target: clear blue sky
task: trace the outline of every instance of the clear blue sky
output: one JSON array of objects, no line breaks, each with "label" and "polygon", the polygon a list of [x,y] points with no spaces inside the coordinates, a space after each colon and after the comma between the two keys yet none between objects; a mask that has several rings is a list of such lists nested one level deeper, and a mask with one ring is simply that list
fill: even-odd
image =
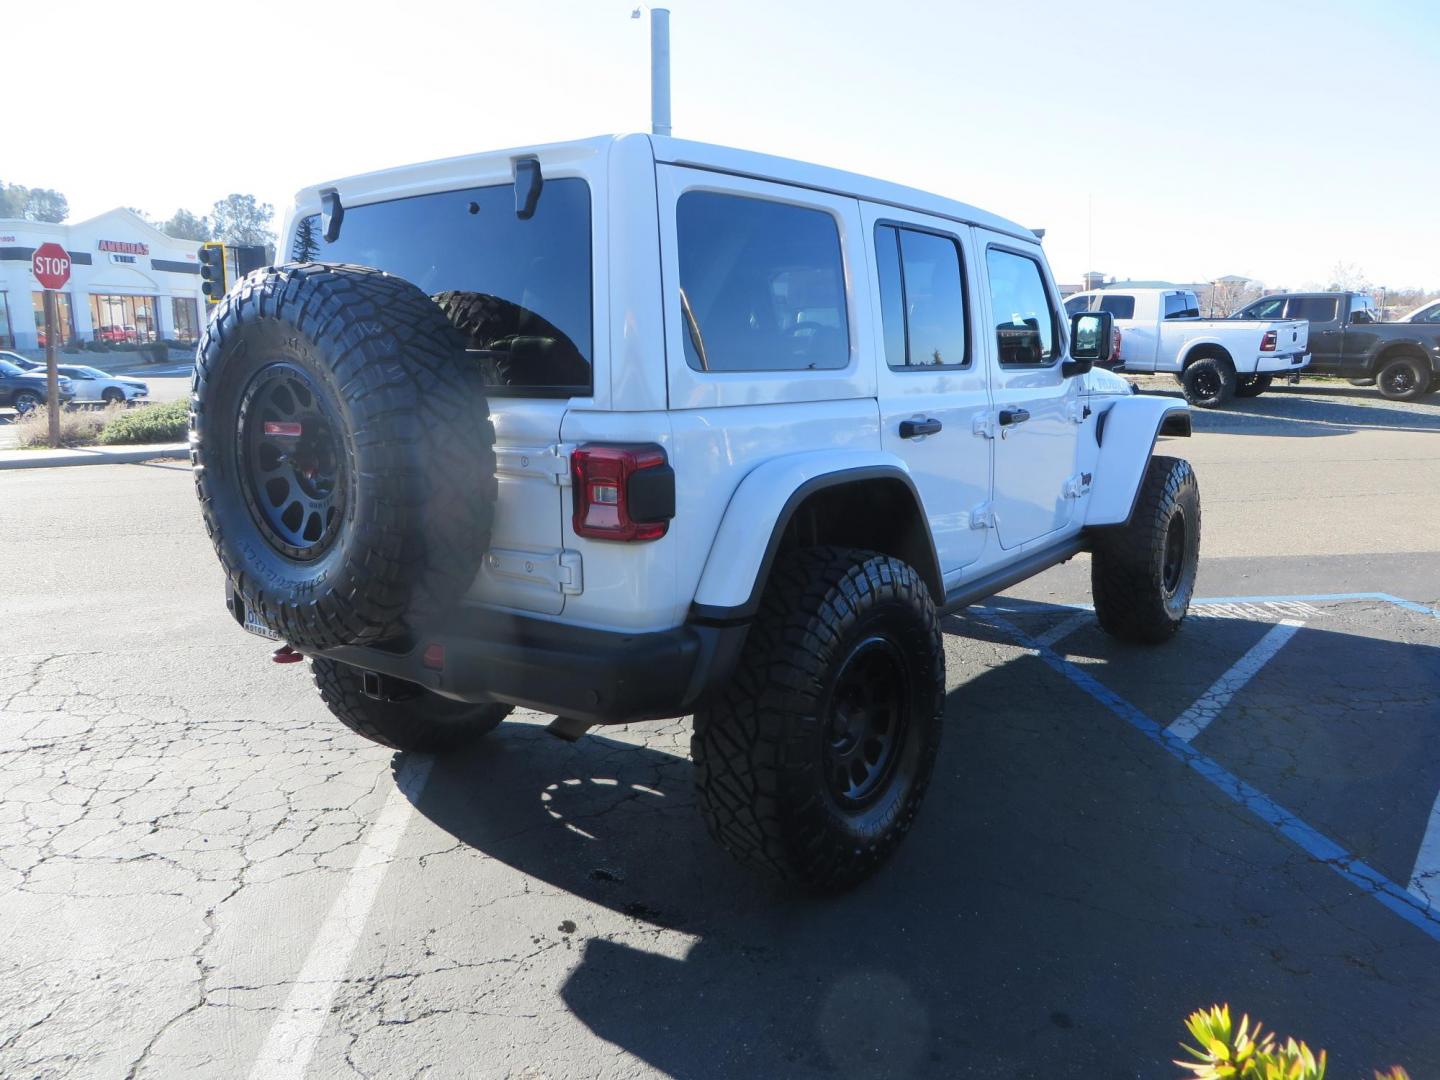
[{"label": "clear blue sky", "polygon": [[[1338,261],[1358,267],[1374,285],[1440,287],[1440,5],[1433,0],[1180,3],[732,2],[673,1],[675,134],[831,164],[939,191],[1049,231],[1045,243],[1058,278],[1075,281],[1087,267],[1120,276],[1196,281],[1234,272],[1288,287],[1326,280]],[[208,5],[157,0],[86,20],[66,4],[20,4],[7,11],[4,83],[13,114],[28,117],[24,138],[0,148],[0,179],[65,191],[76,219],[121,204],[168,216],[179,204],[200,212],[228,191],[250,191],[282,207],[301,184],[429,157],[648,126],[648,19],[631,22],[626,0],[562,0],[315,4],[305,0]],[[218,103],[201,92],[202,56],[221,57],[241,81]],[[41,120],[40,89],[50,86],[52,122]],[[58,81],[45,55],[63,64]]]}]

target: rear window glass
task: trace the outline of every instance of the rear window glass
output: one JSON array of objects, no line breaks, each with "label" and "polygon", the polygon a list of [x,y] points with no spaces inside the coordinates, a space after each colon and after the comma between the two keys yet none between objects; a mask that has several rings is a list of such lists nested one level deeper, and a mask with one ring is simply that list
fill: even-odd
[{"label": "rear window glass", "polygon": [[1135,299],[1132,295],[1102,295],[1099,303],[1098,310],[1112,314],[1115,319],[1130,319],[1134,317]]},{"label": "rear window glass", "polygon": [[714,371],[839,369],[849,364],[849,342],[843,266],[838,230],[834,218],[825,211],[747,197],[707,192],[686,192],[677,200],[676,215],[679,274],[686,360],[692,369]]},{"label": "rear window glass", "polygon": [[339,237],[331,244],[322,239],[318,215],[302,220],[292,241],[291,259],[350,263],[376,268],[408,280],[431,296],[461,332],[492,386],[517,393],[533,390],[589,391],[591,385],[592,337],[591,207],[588,184],[581,178],[546,179],[533,217],[525,221],[516,217],[514,186],[509,184],[445,192],[346,208]]},{"label": "rear window glass", "polygon": [[1198,318],[1199,314],[1197,301],[1193,294],[1187,293],[1165,294],[1164,301],[1164,319]]}]

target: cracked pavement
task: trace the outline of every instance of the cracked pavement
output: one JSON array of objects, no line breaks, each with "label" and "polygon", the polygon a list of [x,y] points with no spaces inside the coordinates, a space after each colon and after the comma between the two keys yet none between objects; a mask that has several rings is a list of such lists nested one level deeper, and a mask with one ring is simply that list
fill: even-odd
[{"label": "cracked pavement", "polygon": [[[849,895],[826,900],[789,894],[747,876],[707,839],[692,802],[687,720],[601,730],[571,745],[545,735],[538,715],[519,713],[469,753],[431,763],[366,744],[328,717],[302,665],[269,665],[270,646],[234,627],[181,464],[0,473],[0,539],[8,564],[0,656],[0,1075],[12,1077],[248,1076],[401,773],[420,769],[395,846],[329,997],[307,1071],[311,1077],[1167,1077],[1186,1012],[1218,1000],[1328,1049],[1337,1078],[1400,1062],[1418,1078],[1440,1070],[1440,945],[1271,830],[978,616],[947,619],[947,734],[933,785],[915,831],[886,871]],[[1440,623],[1375,602],[1321,608],[1194,744],[1401,884],[1440,786]],[[1214,432],[1179,447],[1196,461],[1218,554],[1202,566],[1201,595],[1384,591],[1433,604],[1440,595],[1440,568],[1410,523],[1415,490],[1393,496],[1404,542],[1330,554],[1309,532],[1312,517],[1257,514],[1253,491],[1227,498],[1243,445],[1284,458],[1302,488],[1321,480],[1281,437]],[[1081,619],[1054,649],[1164,724],[1198,698],[1271,624],[1237,610],[1203,612],[1164,650],[1118,647]],[[1083,557],[1009,593],[1036,634],[1074,613],[1040,604],[1088,600]],[[1348,435],[1359,448],[1419,461],[1436,435],[1412,431],[1397,452],[1371,431]],[[1410,469],[1410,483],[1440,490],[1440,468]],[[1251,528],[1253,553],[1235,553],[1239,528]]]}]

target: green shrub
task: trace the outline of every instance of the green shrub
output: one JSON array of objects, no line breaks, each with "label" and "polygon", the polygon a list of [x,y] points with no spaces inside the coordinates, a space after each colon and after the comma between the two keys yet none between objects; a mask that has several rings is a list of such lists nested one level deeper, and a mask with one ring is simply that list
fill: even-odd
[{"label": "green shrub", "polygon": [[86,351],[95,352],[106,352],[110,351],[110,347],[108,343],[96,340],[84,342],[83,346]]},{"label": "green shrub", "polygon": [[146,444],[184,441],[187,437],[189,421],[189,400],[181,400],[167,403],[141,406],[121,412],[109,419],[100,433],[98,441],[103,444]]},{"label": "green shrub", "polygon": [[[1186,1027],[1199,1046],[1193,1047],[1182,1043],[1181,1048],[1195,1060],[1173,1062],[1195,1074],[1185,1080],[1324,1080],[1327,1062],[1325,1050],[1315,1055],[1306,1044],[1289,1037],[1281,1046],[1273,1033],[1263,1032],[1260,1023],[1251,1024],[1248,1015],[1243,1016],[1238,1028],[1233,1025],[1228,1004],[1197,1011],[1186,1020]],[[1383,1073],[1375,1072],[1375,1080],[1410,1080],[1404,1068],[1395,1066]]]}]

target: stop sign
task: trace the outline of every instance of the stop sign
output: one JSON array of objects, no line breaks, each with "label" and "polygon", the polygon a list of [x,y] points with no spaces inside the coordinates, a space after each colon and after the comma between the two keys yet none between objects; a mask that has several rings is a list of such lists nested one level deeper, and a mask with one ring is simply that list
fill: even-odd
[{"label": "stop sign", "polygon": [[71,260],[67,252],[58,244],[51,242],[43,244],[36,249],[32,257],[32,270],[42,287],[48,290],[56,290],[62,288],[70,278]]}]

